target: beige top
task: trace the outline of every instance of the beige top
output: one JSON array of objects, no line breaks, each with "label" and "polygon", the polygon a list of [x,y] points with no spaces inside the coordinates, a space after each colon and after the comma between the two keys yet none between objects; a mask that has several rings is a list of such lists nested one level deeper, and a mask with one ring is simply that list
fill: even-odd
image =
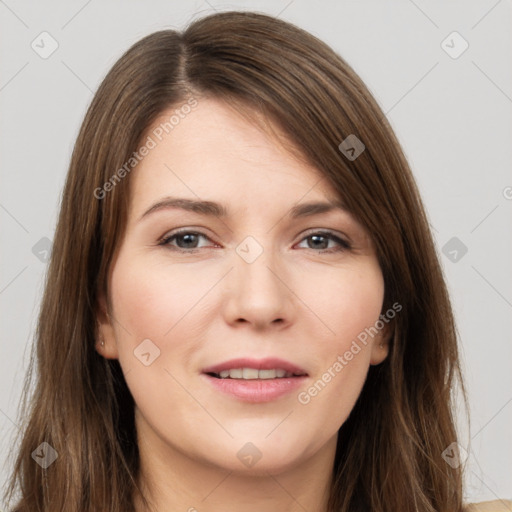
[{"label": "beige top", "polygon": [[499,500],[487,501],[478,503],[468,504],[465,507],[465,512],[512,512],[512,500],[501,499],[503,500]]}]

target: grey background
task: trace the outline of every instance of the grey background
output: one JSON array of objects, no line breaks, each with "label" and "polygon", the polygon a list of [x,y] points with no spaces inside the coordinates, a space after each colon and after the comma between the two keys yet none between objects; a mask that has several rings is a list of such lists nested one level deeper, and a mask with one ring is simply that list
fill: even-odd
[{"label": "grey background", "polygon": [[[73,144],[86,109],[101,80],[123,51],[146,34],[164,28],[182,28],[189,20],[216,10],[245,9],[267,12],[294,23],[323,39],[344,57],[362,77],[389,118],[405,150],[425,201],[456,311],[465,373],[470,397],[471,431],[461,422],[461,444],[468,449],[466,495],[468,502],[512,497],[512,392],[511,359],[512,262],[511,87],[511,1],[326,1],[250,1],[227,3],[208,1],[85,1],[49,2],[0,0],[0,144],[1,166],[0,212],[1,267],[0,272],[1,346],[0,369],[0,486],[8,474],[6,455],[17,427],[17,408],[37,316],[45,270],[45,253],[53,237],[61,192]],[[30,45],[41,44],[43,30],[58,42],[58,49],[45,60]],[[470,44],[467,50],[455,59],[448,55],[461,49],[461,41],[452,37],[441,43],[455,30]],[[50,49],[50,40],[45,38],[44,49]]]}]

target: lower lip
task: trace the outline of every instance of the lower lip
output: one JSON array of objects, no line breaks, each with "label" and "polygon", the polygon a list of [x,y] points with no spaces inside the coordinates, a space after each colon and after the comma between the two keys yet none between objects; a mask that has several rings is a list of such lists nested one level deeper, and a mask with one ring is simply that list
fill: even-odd
[{"label": "lower lip", "polygon": [[252,379],[248,380],[227,378],[225,379],[216,378],[209,375],[203,374],[210,384],[220,391],[243,401],[259,403],[273,401],[296,390],[305,382],[306,376],[287,378],[263,379]]}]

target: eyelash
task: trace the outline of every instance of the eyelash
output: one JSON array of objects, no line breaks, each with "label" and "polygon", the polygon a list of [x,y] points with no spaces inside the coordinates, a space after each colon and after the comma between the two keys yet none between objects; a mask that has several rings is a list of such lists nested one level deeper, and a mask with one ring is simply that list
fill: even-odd
[{"label": "eyelash", "polygon": [[[350,243],[342,239],[329,231],[315,231],[304,237],[300,242],[305,240],[314,236],[321,236],[330,240],[332,240],[339,244],[339,247],[320,250],[310,249],[315,252],[320,253],[335,253],[352,249]],[[211,241],[211,239],[203,233],[186,229],[178,231],[164,237],[158,241],[158,246],[166,246],[176,251],[184,253],[194,253],[200,250],[201,248],[184,249],[182,248],[171,246],[170,242],[178,237],[189,234],[201,236]]]}]

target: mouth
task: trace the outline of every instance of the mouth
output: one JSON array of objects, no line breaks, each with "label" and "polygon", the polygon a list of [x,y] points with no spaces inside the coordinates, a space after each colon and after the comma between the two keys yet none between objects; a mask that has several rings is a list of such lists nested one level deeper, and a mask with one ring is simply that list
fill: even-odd
[{"label": "mouth", "polygon": [[206,373],[214,378],[223,379],[264,380],[273,379],[277,379],[297,377],[305,376],[305,373],[293,373],[281,368],[261,370],[261,369],[244,367],[246,368],[234,368],[220,371],[219,373],[213,372]]},{"label": "mouth", "polygon": [[270,402],[288,394],[302,385],[308,375],[306,371],[290,362],[278,359],[253,360],[247,359],[238,359],[225,362],[215,366],[205,368],[202,372],[208,383],[218,391],[238,400],[249,402]]}]

